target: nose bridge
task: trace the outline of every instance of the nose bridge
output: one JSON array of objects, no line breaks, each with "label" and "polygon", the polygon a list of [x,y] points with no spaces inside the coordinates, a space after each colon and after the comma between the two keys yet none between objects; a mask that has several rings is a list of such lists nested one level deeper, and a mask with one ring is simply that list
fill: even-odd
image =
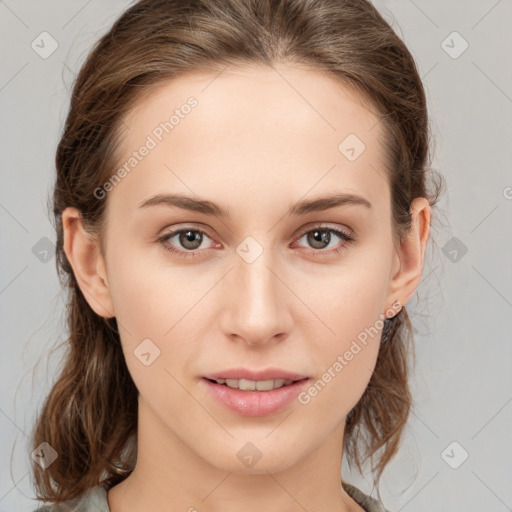
[{"label": "nose bridge", "polygon": [[277,270],[276,257],[269,248],[265,248],[252,237],[248,237],[237,247],[234,262],[234,268],[229,278],[228,304],[229,312],[229,323],[225,327],[227,333],[239,335],[251,343],[262,343],[270,340],[275,336],[287,331],[289,327],[290,314],[287,308],[288,303],[286,286],[282,283]]}]

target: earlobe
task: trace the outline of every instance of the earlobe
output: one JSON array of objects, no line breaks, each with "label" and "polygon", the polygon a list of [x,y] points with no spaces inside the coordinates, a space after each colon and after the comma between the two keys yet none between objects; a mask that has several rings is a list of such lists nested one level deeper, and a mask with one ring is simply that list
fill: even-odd
[{"label": "earlobe", "polygon": [[402,242],[398,250],[399,264],[399,269],[393,276],[390,283],[388,298],[390,304],[397,300],[403,305],[407,303],[412,297],[420,282],[423,268],[425,250],[429,235],[430,229],[430,204],[426,198],[420,197],[413,200],[411,204],[411,226],[410,231],[406,237]]},{"label": "earlobe", "polygon": [[110,318],[115,316],[113,304],[111,299],[104,261],[100,253],[98,240],[85,230],[79,212],[76,208],[68,207],[62,212],[62,221],[64,233],[63,248],[67,258],[73,269],[74,275],[83,294],[92,309],[101,317]]}]

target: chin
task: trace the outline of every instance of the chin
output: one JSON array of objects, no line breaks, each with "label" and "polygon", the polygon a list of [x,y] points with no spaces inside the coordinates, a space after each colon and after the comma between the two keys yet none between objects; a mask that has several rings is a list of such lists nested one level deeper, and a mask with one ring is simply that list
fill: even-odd
[{"label": "chin", "polygon": [[239,443],[235,442],[236,446],[225,447],[221,454],[215,453],[202,457],[214,466],[224,471],[244,475],[265,475],[269,473],[276,473],[287,470],[292,466],[297,463],[297,454],[291,444],[288,452],[283,452],[278,450],[274,447],[268,445],[264,448],[258,448],[258,442],[253,444],[249,442]]}]

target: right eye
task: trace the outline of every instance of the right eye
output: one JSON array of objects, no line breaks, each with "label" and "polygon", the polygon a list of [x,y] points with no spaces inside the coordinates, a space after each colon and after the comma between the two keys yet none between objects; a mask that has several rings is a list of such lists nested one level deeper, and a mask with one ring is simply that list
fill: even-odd
[{"label": "right eye", "polygon": [[[186,227],[184,228],[176,229],[166,233],[157,240],[161,243],[164,249],[170,252],[184,256],[197,256],[195,254],[204,241],[204,237],[210,238],[206,232],[196,228]],[[180,245],[183,249],[176,248],[176,245]],[[177,238],[175,242],[171,242],[173,238]]]}]

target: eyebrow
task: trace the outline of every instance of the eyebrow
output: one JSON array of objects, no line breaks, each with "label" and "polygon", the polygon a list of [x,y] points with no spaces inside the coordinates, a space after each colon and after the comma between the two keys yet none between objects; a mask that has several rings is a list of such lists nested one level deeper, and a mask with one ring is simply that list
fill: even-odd
[{"label": "eyebrow", "polygon": [[[143,208],[158,205],[164,205],[173,206],[187,210],[207,215],[225,218],[230,217],[230,211],[225,209],[211,201],[199,199],[179,194],[159,194],[140,203],[138,208]],[[294,215],[299,216],[347,205],[360,205],[370,209],[372,208],[371,203],[363,197],[355,194],[347,193],[336,193],[334,194],[310,200],[303,200],[292,206],[287,213],[288,216]]]}]

